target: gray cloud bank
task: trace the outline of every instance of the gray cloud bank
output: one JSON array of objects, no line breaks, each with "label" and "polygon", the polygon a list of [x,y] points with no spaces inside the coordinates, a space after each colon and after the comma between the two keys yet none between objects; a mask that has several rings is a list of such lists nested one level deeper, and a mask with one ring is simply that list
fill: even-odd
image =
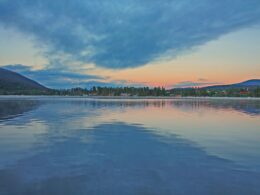
[{"label": "gray cloud bank", "polygon": [[38,47],[43,47],[46,49],[44,54],[50,59],[75,61],[83,63],[93,63],[99,67],[114,68],[128,68],[141,66],[150,62],[169,53],[173,57],[175,57],[185,50],[203,44],[224,34],[238,29],[260,23],[260,0],[201,0],[197,1],[191,0],[119,0],[94,0],[54,0],[0,0],[0,23],[6,27],[15,29],[35,39]]},{"label": "gray cloud bank", "polygon": [[1,67],[18,73],[19,73],[44,85],[50,88],[61,89],[79,87],[86,88],[90,88],[94,86],[107,87],[122,87],[127,86],[142,87],[145,85],[142,83],[138,83],[125,80],[112,80],[108,81],[109,77],[105,77],[96,75],[87,74],[75,73],[65,70],[65,71],[58,69],[53,69],[53,68],[38,70],[33,70],[31,67],[20,64],[13,64],[9,65],[6,65]]},{"label": "gray cloud bank", "polygon": [[100,76],[84,74],[76,73],[72,73],[67,71],[63,71],[56,69],[54,69],[32,70],[31,67],[22,65],[20,64],[17,64],[13,65],[9,65],[3,66],[3,68],[19,73],[36,81],[48,87],[57,89],[64,88],[80,87],[87,88],[91,87],[95,85],[113,85],[113,83],[106,83],[104,78]]},{"label": "gray cloud bank", "polygon": [[198,87],[208,86],[221,84],[223,83],[216,82],[200,81],[200,79],[197,81],[183,81],[178,83],[174,85],[173,84],[173,88],[183,88]]}]

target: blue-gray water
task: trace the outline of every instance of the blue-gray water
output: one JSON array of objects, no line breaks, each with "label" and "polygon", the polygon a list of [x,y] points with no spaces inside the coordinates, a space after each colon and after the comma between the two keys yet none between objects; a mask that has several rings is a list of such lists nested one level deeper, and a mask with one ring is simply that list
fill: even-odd
[{"label": "blue-gray water", "polygon": [[95,100],[79,98],[26,97],[22,98],[10,97],[0,97],[0,195],[61,195],[110,194],[114,195],[131,194],[137,194],[144,195],[148,194],[203,195],[255,195],[260,194],[260,100],[254,100],[151,100]]}]

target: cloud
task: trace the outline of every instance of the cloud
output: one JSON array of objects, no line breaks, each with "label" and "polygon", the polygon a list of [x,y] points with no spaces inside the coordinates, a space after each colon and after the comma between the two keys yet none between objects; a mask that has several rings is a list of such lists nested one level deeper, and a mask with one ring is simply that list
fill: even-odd
[{"label": "cloud", "polygon": [[209,81],[207,79],[203,78],[199,78],[198,81],[200,82],[204,82]]},{"label": "cloud", "polygon": [[216,1],[208,0],[202,0],[198,1],[190,0],[164,0],[160,1],[156,0],[112,0],[108,1],[104,0],[87,1],[77,0],[10,0],[0,0],[0,22],[7,27],[15,29],[31,36],[36,40],[38,48],[44,48],[44,55],[51,60],[59,60],[63,63],[77,62],[82,63],[92,63],[99,67],[114,68],[128,68],[141,66],[170,53],[171,57],[175,57],[184,51],[215,39],[224,34],[250,25],[259,24],[260,20],[260,0],[220,0]]},{"label": "cloud", "polygon": [[104,77],[93,75],[81,74],[77,73],[73,73],[56,69],[51,69],[33,70],[31,67],[19,64],[15,64],[17,65],[8,65],[1,67],[19,73],[40,83],[48,87],[53,88],[64,88],[81,87],[85,88],[94,83],[98,84],[99,83],[104,83],[102,84],[106,83],[104,82],[106,78]]},{"label": "cloud", "polygon": [[141,87],[146,86],[142,83],[140,83],[124,80],[111,80],[111,78],[107,77],[100,76],[94,75],[84,74],[69,72],[68,70],[64,71],[63,71],[59,69],[48,68],[50,69],[33,70],[32,67],[23,65],[21,64],[16,64],[12,65],[6,65],[1,67],[21,74],[42,84],[50,88],[54,88],[59,89],[79,87],[86,88],[90,88],[94,86],[107,87],[121,87],[128,86]]},{"label": "cloud", "polygon": [[173,84],[173,88],[186,88],[197,87],[201,87],[213,85],[222,84],[218,82],[204,82],[206,81],[202,82],[204,81],[199,82],[187,81],[183,81],[178,83],[177,82],[174,86]]}]

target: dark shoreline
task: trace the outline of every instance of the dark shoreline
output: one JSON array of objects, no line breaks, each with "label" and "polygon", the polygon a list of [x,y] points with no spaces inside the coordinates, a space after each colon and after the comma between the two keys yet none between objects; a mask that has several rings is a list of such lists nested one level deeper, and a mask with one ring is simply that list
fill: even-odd
[{"label": "dark shoreline", "polygon": [[180,97],[160,96],[60,96],[50,95],[52,96],[44,95],[0,95],[0,99],[6,99],[13,98],[11,99],[35,98],[73,98],[90,99],[88,100],[94,99],[98,99],[103,100],[101,99],[110,100],[141,100],[145,99],[164,100],[179,100],[183,99],[183,100],[187,99],[187,100],[191,99],[204,100],[260,100],[260,98],[258,97],[191,97],[193,96],[187,97]]}]

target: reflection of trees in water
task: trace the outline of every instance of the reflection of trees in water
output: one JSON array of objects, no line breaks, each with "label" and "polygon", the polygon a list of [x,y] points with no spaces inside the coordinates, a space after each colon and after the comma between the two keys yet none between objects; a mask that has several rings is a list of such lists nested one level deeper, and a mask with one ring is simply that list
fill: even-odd
[{"label": "reflection of trees in water", "polygon": [[1,100],[0,103],[0,120],[2,119],[6,119],[13,118],[17,116],[21,115],[26,112],[36,109],[39,105],[39,101],[33,100]]},{"label": "reflection of trees in water", "polygon": [[46,100],[37,98],[37,99],[4,100],[0,100],[0,120],[15,117],[31,110],[34,110],[42,104],[52,104],[56,105],[58,104],[85,107],[92,110],[99,109],[108,109],[133,108],[140,109],[148,107],[163,108],[171,107],[185,111],[192,111],[196,112],[200,109],[205,109],[209,108],[216,109],[229,110],[233,110],[244,113],[252,115],[260,115],[260,100],[241,100],[209,99],[177,99],[173,100],[159,99],[139,99],[135,100],[131,99],[117,100],[100,100],[79,98],[71,99],[62,99],[64,98],[52,99]]},{"label": "reflection of trees in water", "polygon": [[148,99],[140,100],[142,99],[134,100],[130,100],[132,99],[127,100],[127,99],[122,100],[114,99],[107,100],[95,99],[85,99],[81,98],[83,99],[61,99],[61,102],[59,99],[53,100],[49,100],[45,102],[56,104],[65,104],[69,105],[82,106],[90,108],[97,108],[95,109],[104,108],[116,108],[120,107],[124,108],[131,107],[135,107],[140,108],[153,106],[154,107],[165,107],[163,106],[167,105],[167,101],[163,100],[156,99],[152,100],[146,100]]},{"label": "reflection of trees in water", "polygon": [[175,107],[185,110],[193,110],[195,111],[199,109],[208,108],[218,109],[229,110],[233,110],[244,113],[252,115],[260,115],[260,101],[256,100],[218,100],[214,99],[216,100],[211,99],[213,100],[203,100],[177,101],[173,101],[172,104]]},{"label": "reflection of trees in water", "polygon": [[186,111],[195,111],[199,109],[208,108],[228,110],[233,110],[244,113],[252,115],[260,115],[260,100],[241,100],[209,99],[185,99],[175,100],[151,99],[149,100],[94,100],[72,101],[66,102],[71,104],[84,106],[97,109],[102,108],[114,108],[114,107],[118,108],[120,107],[125,108],[129,107],[133,108],[158,107],[158,108],[171,106],[172,107]]}]

